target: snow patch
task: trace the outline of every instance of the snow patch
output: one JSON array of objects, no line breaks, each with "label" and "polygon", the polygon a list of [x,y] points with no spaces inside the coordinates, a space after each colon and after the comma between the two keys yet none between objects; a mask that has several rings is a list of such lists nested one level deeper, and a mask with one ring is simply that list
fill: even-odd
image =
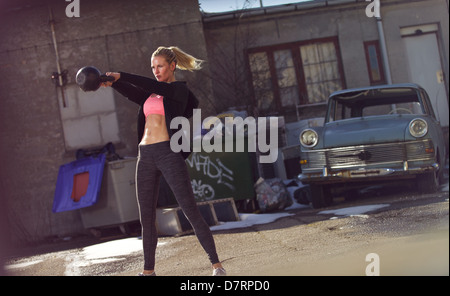
[{"label": "snow patch", "polygon": [[270,223],[280,218],[295,215],[288,213],[274,213],[272,214],[239,214],[240,218],[240,221],[227,222],[223,224],[210,227],[212,231],[220,230],[224,230],[249,227],[254,225],[265,224]]},{"label": "snow patch", "polygon": [[18,269],[27,267],[43,262],[43,260],[37,260],[33,261],[21,263],[6,265],[3,267],[7,270]]},{"label": "snow patch", "polygon": [[362,215],[368,212],[374,211],[382,208],[390,206],[389,204],[377,204],[375,205],[357,206],[337,209],[327,210],[319,212],[318,214],[332,214],[340,216],[362,216],[363,218],[367,218],[367,215],[363,216]]}]

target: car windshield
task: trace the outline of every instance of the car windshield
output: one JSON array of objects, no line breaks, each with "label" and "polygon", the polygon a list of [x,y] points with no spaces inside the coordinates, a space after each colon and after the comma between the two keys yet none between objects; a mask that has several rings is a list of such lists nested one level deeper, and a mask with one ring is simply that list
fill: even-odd
[{"label": "car windshield", "polygon": [[384,89],[382,90],[371,90],[350,92],[335,96],[330,98],[328,113],[327,118],[327,122],[355,118],[385,115],[412,114],[423,115],[424,111],[419,100],[419,97],[415,90],[411,89]]}]

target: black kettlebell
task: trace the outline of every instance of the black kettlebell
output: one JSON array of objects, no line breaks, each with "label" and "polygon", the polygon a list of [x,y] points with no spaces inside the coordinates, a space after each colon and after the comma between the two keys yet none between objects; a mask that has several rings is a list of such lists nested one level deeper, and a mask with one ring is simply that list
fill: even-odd
[{"label": "black kettlebell", "polygon": [[114,81],[114,77],[103,75],[101,73],[96,67],[91,66],[87,66],[82,68],[77,72],[76,77],[76,82],[79,87],[84,91],[96,91],[101,85],[101,83],[108,81]]}]

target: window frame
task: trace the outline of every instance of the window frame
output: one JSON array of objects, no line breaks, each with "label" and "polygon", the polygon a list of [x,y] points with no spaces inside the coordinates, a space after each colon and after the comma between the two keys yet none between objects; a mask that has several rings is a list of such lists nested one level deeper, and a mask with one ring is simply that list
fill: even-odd
[{"label": "window frame", "polygon": [[[305,79],[305,76],[300,47],[302,46],[315,44],[326,43],[330,42],[334,44],[338,66],[338,72],[342,89],[346,89],[346,84],[341,53],[339,45],[339,40],[337,36],[323,38],[306,40],[288,43],[250,48],[246,49],[244,54],[245,54],[249,76],[249,84],[252,96],[256,107],[257,98],[255,93],[253,77],[250,62],[250,54],[265,52],[269,64],[271,84],[273,93],[273,98],[275,102],[276,110],[257,110],[265,115],[283,115],[287,113],[287,111],[291,111],[292,106],[282,107],[280,88],[278,84],[278,80],[275,56],[275,51],[286,50],[290,50],[294,65],[299,98],[298,103],[295,108],[312,106],[316,106],[321,103],[314,102],[310,102],[308,98],[308,92]],[[322,103],[326,104],[326,100]]]},{"label": "window frame", "polygon": [[[378,85],[386,84],[385,72],[384,65],[383,65],[381,52],[379,42],[378,40],[372,40],[370,41],[365,41],[364,43],[364,47],[366,62],[370,84],[371,86]],[[377,59],[377,63],[380,74],[380,79],[378,80],[374,79],[374,78],[372,74],[372,68],[370,60],[369,47],[374,45]]]}]

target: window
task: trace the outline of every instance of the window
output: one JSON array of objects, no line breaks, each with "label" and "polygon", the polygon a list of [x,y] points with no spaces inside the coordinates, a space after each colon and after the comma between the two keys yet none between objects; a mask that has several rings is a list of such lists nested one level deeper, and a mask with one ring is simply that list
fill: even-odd
[{"label": "window", "polygon": [[248,50],[248,58],[255,101],[260,113],[264,115],[282,115],[287,117],[287,121],[298,120],[297,107],[326,103],[328,96],[334,91],[344,89],[344,81],[342,73],[342,65],[339,54],[337,38],[328,38],[319,40],[314,40],[253,49]]},{"label": "window", "polygon": [[294,66],[294,62],[291,50],[279,50],[274,52],[275,65],[277,76],[277,80],[279,92],[281,106],[286,107],[295,106],[299,104],[299,89]]},{"label": "window", "polygon": [[381,92],[377,93],[376,91],[372,92],[362,91],[358,93],[355,92],[347,94],[341,98],[336,96],[330,100],[328,118],[328,122],[353,118],[375,116],[379,116],[403,114],[413,114],[422,115],[425,113],[422,109],[417,95],[405,93],[402,89],[393,90],[391,94],[383,96]]},{"label": "window", "polygon": [[253,80],[253,86],[255,95],[257,99],[257,105],[258,109],[263,110],[269,110],[275,108],[274,103],[273,93],[269,63],[267,54],[264,52],[258,52],[250,55],[250,63]]},{"label": "window", "polygon": [[342,85],[339,71],[339,67],[335,45],[333,42],[324,42],[322,43],[317,43],[308,45],[300,46],[302,60],[305,76],[305,80],[308,93],[308,98],[310,103],[317,103],[324,102],[332,92],[342,89]]},{"label": "window", "polygon": [[366,58],[367,65],[369,74],[369,77],[371,85],[377,85],[386,83],[384,75],[384,69],[381,60],[381,56],[378,41],[369,41],[364,43]]}]

